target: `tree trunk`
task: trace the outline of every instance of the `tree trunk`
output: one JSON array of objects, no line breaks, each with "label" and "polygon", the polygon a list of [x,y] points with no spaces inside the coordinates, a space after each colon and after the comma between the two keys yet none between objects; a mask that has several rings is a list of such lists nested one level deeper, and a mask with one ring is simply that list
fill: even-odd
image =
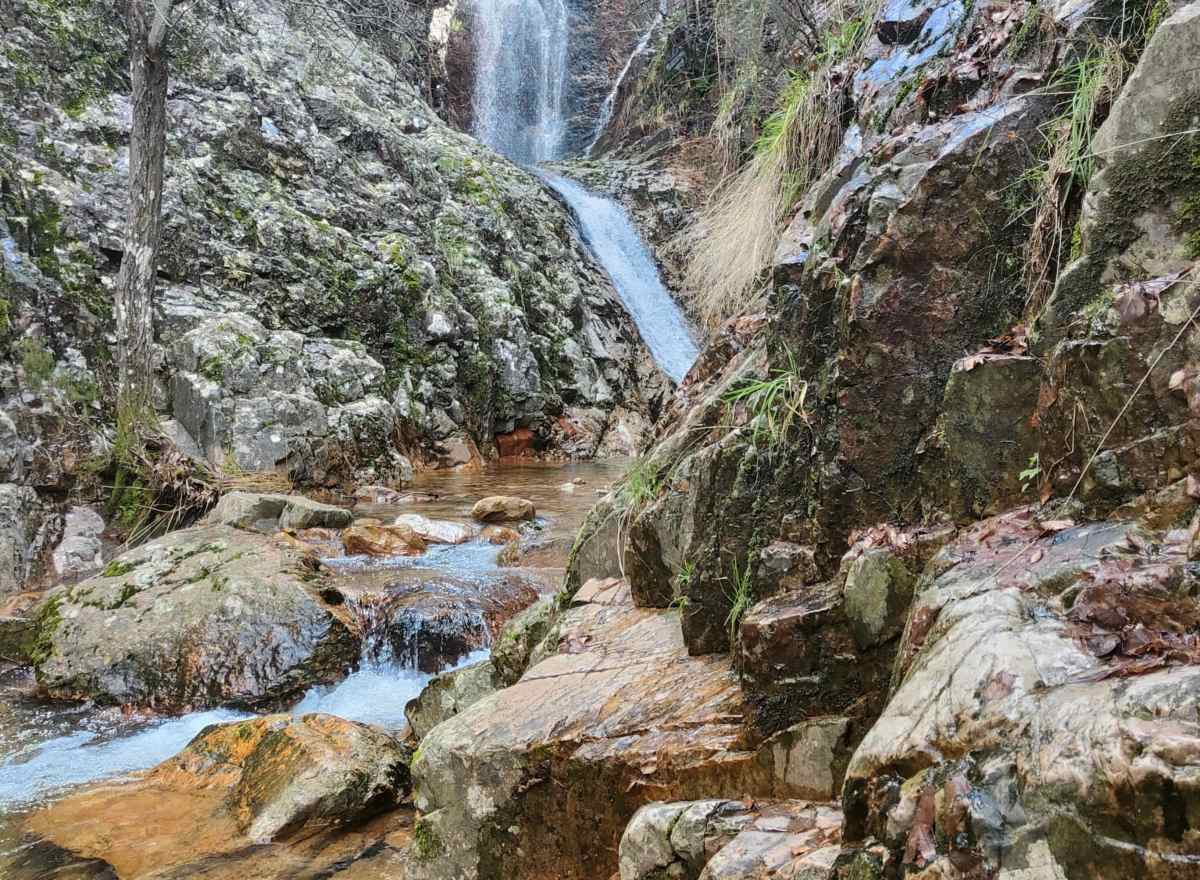
[{"label": "tree trunk", "polygon": [[145,422],[152,410],[152,352],[153,332],[152,313],[160,232],[166,127],[167,60],[163,51],[169,2],[149,0],[128,0],[129,55],[132,86],[132,123],[129,152],[129,205],[123,257],[117,278],[114,303],[118,340],[119,391],[118,398],[118,425],[125,429],[135,429]]}]

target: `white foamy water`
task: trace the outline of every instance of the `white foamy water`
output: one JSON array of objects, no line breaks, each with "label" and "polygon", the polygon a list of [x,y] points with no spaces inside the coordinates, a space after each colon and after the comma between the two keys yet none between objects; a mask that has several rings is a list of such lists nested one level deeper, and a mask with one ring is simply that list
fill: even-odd
[{"label": "white foamy water", "polygon": [[476,136],[486,144],[514,161],[529,164],[559,157],[565,126],[563,104],[567,69],[568,13],[564,0],[477,0],[475,7],[476,72],[473,102]]},{"label": "white foamy water", "polygon": [[659,367],[678,383],[682,380],[698,356],[698,349],[683,313],[661,281],[657,266],[625,210],[614,200],[589,191],[575,182],[556,174],[542,173],[543,180],[566,200],[578,219],[584,239],[599,263],[609,275],[617,292]]},{"label": "white foamy water", "polygon": [[229,710],[214,710],[146,724],[135,733],[128,733],[119,726],[109,731],[83,730],[31,744],[9,756],[0,765],[0,810],[32,803],[57,790],[84,783],[120,776],[152,766],[174,755],[206,726],[243,719],[251,716]]},{"label": "white foamy water", "polygon": [[[325,713],[394,730],[405,724],[404,705],[418,695],[432,676],[394,663],[385,662],[362,668],[334,687],[312,689],[292,710],[293,714]],[[490,655],[489,649],[481,649],[462,658],[454,668],[459,668],[486,660]]]},{"label": "white foamy water", "polygon": [[[220,709],[141,723],[115,717],[115,709],[96,713],[89,728],[29,743],[0,761],[0,811],[32,805],[58,791],[81,784],[120,777],[149,768],[176,754],[207,726],[255,717],[249,713]],[[312,688],[291,710],[292,715],[324,713],[397,731],[404,722],[404,705],[419,694],[432,676],[385,658],[363,665],[337,685]],[[490,652],[485,649],[466,655],[454,668],[486,660]]]}]

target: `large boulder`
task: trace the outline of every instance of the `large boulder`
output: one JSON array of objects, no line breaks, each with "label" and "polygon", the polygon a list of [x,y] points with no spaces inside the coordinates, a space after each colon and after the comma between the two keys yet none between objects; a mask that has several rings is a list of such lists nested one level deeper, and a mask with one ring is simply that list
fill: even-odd
[{"label": "large boulder", "polygon": [[897,660],[893,695],[850,761],[844,793],[845,841],[877,864],[938,871],[1089,880],[1132,877],[1173,878],[1192,876],[1200,837],[1200,790],[1196,770],[1200,755],[1200,672],[1195,643],[1200,614],[1187,531],[1154,534],[1129,523],[1113,522],[1064,528],[1067,523],[1040,522],[1026,510],[979,523],[934,557],[920,581]]},{"label": "large boulder", "polygon": [[337,680],[359,656],[359,638],[319,597],[323,578],[302,566],[299,554],[267,536],[213,524],[173,533],[122,555],[89,580],[54,590],[36,612],[35,660],[39,685],[47,694],[60,698],[90,698],[105,703],[172,710],[230,704],[254,707],[294,696],[316,683]]},{"label": "large boulder", "polygon": [[425,841],[422,858],[411,867],[411,878],[481,878],[581,880],[610,876],[617,869],[616,850],[622,831],[640,805],[665,798],[792,796],[796,791],[785,770],[803,742],[764,741],[744,722],[747,710],[728,658],[688,656],[676,613],[634,608],[628,585],[616,581],[579,594],[556,626],[552,652],[528,669],[515,685],[487,696],[432,728],[422,741],[413,763],[414,801],[424,814],[418,836]]},{"label": "large boulder", "polygon": [[129,782],[96,786],[72,795],[31,816],[28,829],[79,859],[99,860],[121,877],[183,877],[229,861],[229,876],[275,876],[274,871],[257,872],[273,865],[238,864],[255,845],[309,838],[331,829],[350,826],[396,806],[408,792],[408,749],[382,730],[331,716],[316,714],[299,717],[273,715],[206,728],[179,754]]}]

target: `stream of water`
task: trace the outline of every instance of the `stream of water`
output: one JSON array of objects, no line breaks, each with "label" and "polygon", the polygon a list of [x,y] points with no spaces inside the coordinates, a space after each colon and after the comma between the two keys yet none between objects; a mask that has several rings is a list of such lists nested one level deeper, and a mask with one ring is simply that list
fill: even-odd
[{"label": "stream of water", "polygon": [[[477,55],[474,106],[476,135],[486,144],[516,162],[531,165],[559,157],[565,127],[564,104],[567,76],[568,19],[564,0],[479,0],[476,18]],[[656,262],[624,208],[616,200],[591,191],[558,174],[539,172],[545,182],[569,204],[579,223],[586,244],[611,281],[659,367],[678,384],[699,355],[692,329],[661,279]],[[643,34],[602,105],[591,146],[596,144],[614,113],[621,84],[637,58],[647,52],[667,7],[662,1],[657,15]]]},{"label": "stream of water", "polygon": [[[435,545],[421,557],[371,560],[364,557],[329,558],[339,587],[349,596],[394,590],[465,591],[500,578],[519,578],[544,589],[557,582],[557,569],[564,563],[571,538],[596,498],[626,469],[624,460],[570,464],[495,465],[473,474],[435,473],[418,475],[412,488],[422,499],[410,504],[364,504],[355,509],[358,514],[386,519],[404,513],[417,513],[432,518],[468,521],[471,505],[485,494],[508,493],[530,498],[539,510],[535,543],[547,547],[538,562],[544,569],[505,569],[496,562],[500,547],[478,540],[459,545]],[[221,708],[168,718],[122,713],[119,709],[45,702],[36,698],[30,672],[17,670],[0,677],[0,877],[5,876],[5,862],[28,845],[18,830],[24,815],[59,794],[85,783],[121,777],[149,767],[175,755],[206,726],[251,717],[248,713]],[[320,712],[396,730],[404,726],[404,704],[417,696],[432,677],[416,653],[396,651],[384,631],[366,640],[360,666],[337,685],[312,688],[289,711],[296,715]],[[453,662],[455,668],[485,660],[487,649],[467,653]]]},{"label": "stream of water", "polygon": [[657,266],[624,208],[614,200],[595,193],[560,175],[543,173],[543,178],[569,205],[578,219],[585,242],[610,277],[624,305],[659,367],[676,382],[681,382],[698,355],[698,348],[682,311],[662,282]]},{"label": "stream of water", "polygon": [[476,0],[475,11],[477,25],[475,33],[477,75],[474,92],[475,133],[480,140],[515,161],[526,165],[558,158],[565,130],[564,103],[569,35],[567,9],[564,0]]}]

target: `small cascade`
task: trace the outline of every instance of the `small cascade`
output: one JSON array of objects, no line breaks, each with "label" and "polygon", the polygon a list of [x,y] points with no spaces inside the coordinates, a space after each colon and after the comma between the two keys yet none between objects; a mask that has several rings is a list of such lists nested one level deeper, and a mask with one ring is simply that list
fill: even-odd
[{"label": "small cascade", "polygon": [[687,321],[678,305],[662,283],[657,266],[625,210],[614,200],[589,191],[575,182],[556,174],[542,173],[544,181],[563,197],[578,219],[585,242],[610,277],[617,292],[659,367],[676,382],[681,382],[698,356],[698,349]]},{"label": "small cascade", "polygon": [[613,118],[621,89],[635,62],[646,54],[650,47],[654,37],[667,15],[667,0],[660,0],[659,9],[615,80],[611,89],[601,106],[593,135],[584,154],[590,156]]},{"label": "small cascade", "polygon": [[567,70],[568,14],[565,0],[477,0],[476,59],[477,80],[474,91],[475,134],[481,141],[514,161],[527,165],[559,157],[565,129],[564,96]]}]

